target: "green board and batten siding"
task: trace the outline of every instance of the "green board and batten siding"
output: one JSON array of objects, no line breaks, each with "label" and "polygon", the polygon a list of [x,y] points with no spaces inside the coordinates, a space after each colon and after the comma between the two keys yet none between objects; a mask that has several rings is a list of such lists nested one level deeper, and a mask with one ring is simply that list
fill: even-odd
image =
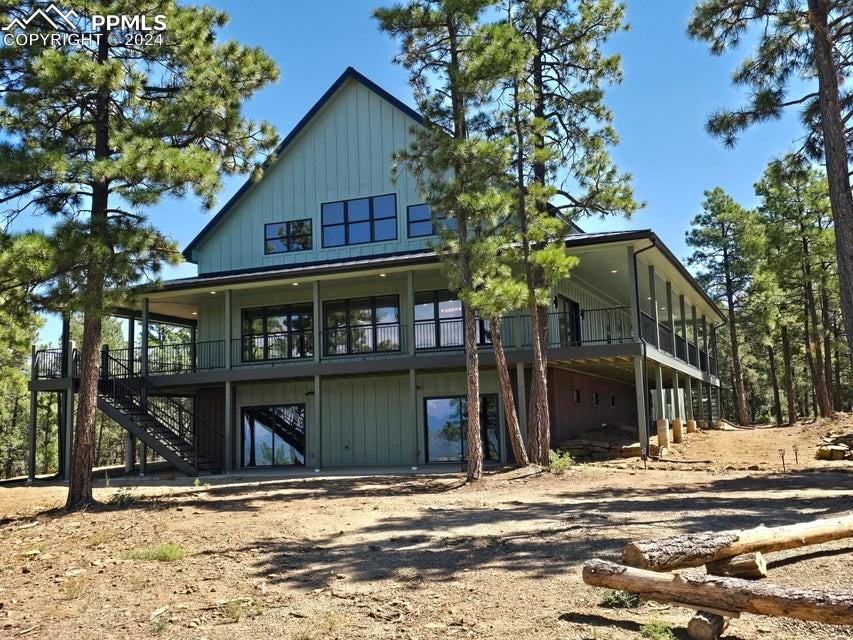
[{"label": "green board and batten siding", "polygon": [[[392,181],[392,157],[395,152],[406,148],[413,140],[411,130],[417,123],[405,113],[359,82],[349,79],[339,89],[266,172],[262,180],[249,189],[231,211],[193,252],[200,274],[393,253],[426,247],[425,238],[407,239],[406,206],[421,202],[414,178],[405,171],[399,173],[396,182]],[[320,205],[326,202],[389,193],[397,193],[398,240],[324,249],[321,245]],[[271,255],[264,255],[264,224],[306,218],[313,219],[313,250]]]}]

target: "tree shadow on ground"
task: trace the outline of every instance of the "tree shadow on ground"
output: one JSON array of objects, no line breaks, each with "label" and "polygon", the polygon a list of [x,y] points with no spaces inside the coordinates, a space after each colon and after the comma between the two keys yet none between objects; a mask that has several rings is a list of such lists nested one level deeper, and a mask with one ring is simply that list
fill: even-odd
[{"label": "tree shadow on ground", "polygon": [[[297,586],[316,588],[333,584],[338,573],[354,581],[372,581],[405,577],[418,581],[447,581],[462,571],[477,569],[499,569],[542,579],[575,572],[586,559],[599,557],[616,560],[628,540],[660,537],[676,533],[788,524],[830,515],[853,508],[853,495],[793,495],[803,479],[792,477],[779,480],[768,478],[724,479],[696,486],[663,488],[638,486],[628,490],[605,487],[592,491],[563,491],[546,501],[497,500],[479,505],[440,504],[421,507],[415,515],[378,515],[375,520],[354,530],[330,532],[309,540],[289,540],[271,536],[251,541],[241,552],[258,547],[266,551],[255,564],[256,573]],[[823,488],[840,488],[841,482],[828,476],[822,479]],[[774,488],[784,492],[774,496]]]}]

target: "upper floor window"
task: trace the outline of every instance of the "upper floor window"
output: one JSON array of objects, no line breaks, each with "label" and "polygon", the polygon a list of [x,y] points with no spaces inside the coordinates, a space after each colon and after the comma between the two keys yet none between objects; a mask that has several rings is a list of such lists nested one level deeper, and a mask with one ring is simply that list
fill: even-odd
[{"label": "upper floor window", "polygon": [[433,216],[429,204],[418,204],[407,207],[408,238],[429,236],[437,234],[442,226],[449,230],[456,230],[456,221],[445,216],[437,214]]},{"label": "upper floor window", "polygon": [[393,240],[397,238],[396,194],[378,196],[326,203],[321,206],[322,228],[322,244],[323,248],[362,244],[372,242]]},{"label": "upper floor window", "polygon": [[[447,348],[457,348],[464,345],[464,329],[463,304],[454,293],[447,291],[416,292],[414,301],[415,331],[415,345],[417,350]],[[481,347],[492,343],[490,323],[482,318],[476,318],[475,323],[477,344]]]},{"label": "upper floor window", "polygon": [[324,318],[325,354],[331,356],[375,352],[399,351],[401,334],[399,299],[397,295],[387,295],[366,298],[329,301],[324,303]]},{"label": "upper floor window", "polygon": [[309,303],[244,309],[242,315],[242,358],[244,362],[312,357],[313,353],[313,304]]},{"label": "upper floor window", "polygon": [[282,222],[264,224],[264,251],[266,255],[312,249],[312,226],[311,219]]}]

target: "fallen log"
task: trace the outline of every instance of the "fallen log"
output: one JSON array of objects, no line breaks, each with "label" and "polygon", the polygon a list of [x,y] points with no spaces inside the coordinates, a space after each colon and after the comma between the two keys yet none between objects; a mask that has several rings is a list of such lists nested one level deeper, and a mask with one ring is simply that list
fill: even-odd
[{"label": "fallen log", "polygon": [[747,579],[759,579],[767,576],[766,562],[761,552],[755,552],[706,564],[706,569],[709,574],[720,576],[735,577]]},{"label": "fallen log", "polygon": [[659,573],[596,559],[585,563],[582,574],[584,582],[589,585],[633,592],[646,599],[664,603],[672,603],[702,610],[714,610],[718,615],[723,612],[743,612],[758,615],[777,616],[842,625],[853,625],[853,592],[844,593],[820,590],[784,587],[766,582],[699,574]]},{"label": "fallen log", "polygon": [[769,528],[762,526],[753,529],[698,533],[690,535],[681,535],[655,540],[632,542],[624,547],[622,557],[624,563],[634,567],[662,571],[688,567],[695,567],[755,551],[770,552],[796,548],[845,538],[853,536],[853,515]]}]

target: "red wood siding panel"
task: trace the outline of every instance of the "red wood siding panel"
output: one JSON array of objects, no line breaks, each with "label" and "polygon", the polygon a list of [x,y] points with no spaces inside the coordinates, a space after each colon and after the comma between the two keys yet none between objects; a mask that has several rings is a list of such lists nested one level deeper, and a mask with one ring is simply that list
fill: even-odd
[{"label": "red wood siding panel", "polygon": [[[563,369],[549,368],[549,408],[551,420],[551,440],[554,445],[579,436],[585,431],[595,428],[600,428],[602,424],[613,425],[636,425],[637,416],[635,390],[633,385],[618,382]],[[593,396],[596,391],[599,395],[599,405],[594,407]],[[616,406],[611,408],[611,393],[615,396]],[[580,391],[580,404],[576,401],[575,390]]]},{"label": "red wood siding panel", "polygon": [[213,388],[200,388],[196,394],[195,407],[196,415],[206,425],[201,427],[199,433],[199,450],[212,460],[217,461],[220,465],[224,465],[224,440],[225,418],[225,387],[215,387]]}]

